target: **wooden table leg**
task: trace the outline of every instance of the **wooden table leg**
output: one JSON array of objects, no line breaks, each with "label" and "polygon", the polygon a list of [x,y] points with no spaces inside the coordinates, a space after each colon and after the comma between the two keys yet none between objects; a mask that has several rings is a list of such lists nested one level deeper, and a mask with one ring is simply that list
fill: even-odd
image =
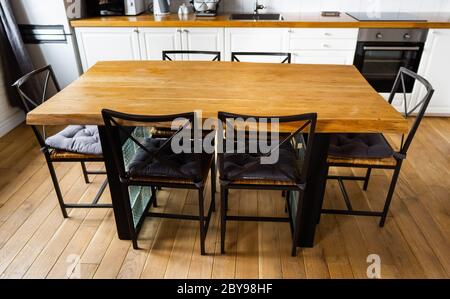
[{"label": "wooden table leg", "polygon": [[107,149],[111,148],[107,142],[106,135],[106,128],[103,126],[99,126],[99,133],[103,150],[103,154],[109,185],[114,213],[118,236],[122,240],[131,240],[131,235],[124,205],[125,200],[129,200],[129,195],[128,191],[120,183],[119,176],[117,172],[114,164],[112,152]]},{"label": "wooden table leg", "polygon": [[295,230],[297,235],[298,247],[313,247],[316,227],[318,222],[325,192],[327,176],[327,160],[330,138],[330,134],[316,134],[313,146],[311,161],[309,167],[308,181],[303,200],[302,210],[298,211],[300,214],[300,227]]}]

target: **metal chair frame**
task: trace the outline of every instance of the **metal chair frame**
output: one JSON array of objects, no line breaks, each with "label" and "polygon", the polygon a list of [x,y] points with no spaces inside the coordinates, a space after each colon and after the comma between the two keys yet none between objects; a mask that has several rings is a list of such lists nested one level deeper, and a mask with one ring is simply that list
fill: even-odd
[{"label": "metal chair frame", "polygon": [[[89,185],[89,175],[106,175],[106,171],[93,171],[87,170],[85,163],[88,162],[104,162],[103,157],[97,157],[86,155],[86,158],[53,158],[51,154],[55,149],[51,148],[45,143],[46,135],[46,130],[44,125],[42,128],[42,133],[36,125],[30,125],[33,131],[39,144],[41,152],[44,154],[61,210],[64,218],[68,218],[67,208],[112,208],[112,204],[98,204],[99,201],[108,184],[107,178],[102,184],[99,190],[90,204],[65,204],[53,163],[54,162],[80,162],[85,182]],[[51,65],[47,65],[47,66],[37,69],[25,75],[13,84],[17,91],[21,99],[26,112],[29,112],[39,106],[47,100],[48,89],[50,81],[51,80],[57,92],[60,92],[61,90]],[[23,88],[25,84],[31,80],[38,79],[35,77],[41,74],[45,74],[45,81],[42,87],[42,94],[40,99],[32,99]]]},{"label": "metal chair frame", "polygon": [[[388,101],[391,105],[396,94],[400,87],[402,88],[403,97],[405,110],[403,111],[406,118],[419,109],[419,111],[406,138],[404,134],[402,135],[400,149],[399,151],[393,153],[393,157],[396,161],[396,166],[378,165],[375,164],[371,165],[360,165],[352,163],[328,163],[328,167],[340,167],[367,168],[366,176],[328,176],[328,179],[337,180],[339,184],[347,210],[331,209],[322,209],[321,214],[328,214],[349,215],[360,216],[371,216],[380,217],[379,227],[384,227],[399,175],[403,161],[407,157],[407,152],[411,144],[428,106],[434,92],[432,85],[426,79],[406,68],[402,67],[397,76]],[[382,169],[390,169],[394,171],[387,195],[384,207],[382,211],[362,211],[353,209],[349,196],[344,184],[344,180],[359,181],[364,181],[363,190],[367,191],[372,169]],[[412,108],[408,110],[408,104],[404,79],[405,75],[410,77],[419,82],[426,88],[426,95]]]},{"label": "metal chair frame", "polygon": [[231,61],[234,62],[241,62],[238,57],[239,56],[276,56],[285,57],[283,61],[280,63],[285,64],[283,63],[291,64],[292,56],[292,54],[290,53],[269,52],[232,52],[231,55]]},{"label": "metal chair frame", "polygon": [[[164,178],[150,177],[152,181],[141,178],[132,178],[126,170],[122,153],[122,139],[129,139],[140,148],[150,154],[149,159],[143,163],[146,164],[157,158],[161,163],[167,162],[170,168],[170,161],[165,161],[157,154],[164,148],[170,145],[171,141],[186,125],[166,139],[164,143],[156,153],[150,153],[145,146],[133,137],[129,128],[118,123],[121,121],[143,124],[169,122],[179,118],[184,118],[188,120],[188,124],[194,124],[195,113],[185,113],[176,115],[154,116],[132,115],[104,109],[102,113],[104,119],[106,131],[107,141],[111,148],[116,168],[118,172],[121,183],[128,190],[128,186],[148,186],[152,188],[152,197],[145,210],[147,211],[152,203],[156,208],[157,204],[156,190],[163,188],[190,189],[197,190],[199,203],[199,215],[191,215],[148,212],[143,214],[135,228],[133,222],[132,211],[130,201],[126,200],[124,204],[127,216],[132,243],[134,249],[139,249],[137,240],[142,224],[146,217],[153,217],[186,220],[198,220],[200,224],[200,238],[201,254],[205,256],[205,241],[212,214],[215,210],[216,176],[215,160],[213,154],[209,167],[211,174],[211,203],[206,215],[204,209],[204,198],[205,184],[208,174],[200,181],[196,182],[189,182],[189,177],[182,181],[176,178]],[[196,154],[196,159],[201,160],[200,154]]]},{"label": "metal chair frame", "polygon": [[[279,134],[282,140],[277,147],[273,149],[266,155],[270,155],[282,145],[293,140],[297,136],[303,133],[304,129],[309,126],[309,130],[306,135],[307,143],[305,150],[304,161],[302,168],[299,172],[300,175],[297,181],[290,185],[281,185],[271,180],[269,184],[259,184],[247,179],[245,184],[242,179],[238,181],[231,179],[226,179],[224,167],[224,149],[218,154],[221,194],[221,253],[225,254],[226,221],[251,221],[274,222],[289,222],[293,239],[291,255],[295,257],[297,253],[298,235],[296,232],[300,225],[301,216],[300,213],[307,182],[307,175],[311,156],[313,141],[315,137],[315,130],[317,119],[317,114],[313,113],[300,115],[273,117],[269,117],[241,115],[224,112],[219,112],[218,118],[224,125],[230,120],[239,118],[244,119],[254,118],[259,125],[262,119],[267,120],[273,118],[277,118],[280,123],[304,122],[304,124],[293,133],[287,134]],[[288,213],[288,217],[271,217],[249,216],[236,216],[227,214],[228,208],[228,197],[230,189],[276,190],[285,191],[286,205],[286,209]],[[299,201],[295,221],[292,217],[293,213],[290,200],[291,192],[288,191],[299,191]],[[259,164],[253,164],[251,168],[257,168]],[[224,138],[224,134],[219,131],[218,135]],[[225,144],[225,138],[222,143]]]},{"label": "metal chair frame", "polygon": [[221,52],[217,51],[203,51],[183,50],[169,50],[167,51],[163,51],[162,53],[162,57],[163,61],[172,61],[172,57],[171,59],[169,55],[185,55],[183,54],[192,55],[190,54],[199,55],[210,55],[214,58],[210,61],[221,61]]}]

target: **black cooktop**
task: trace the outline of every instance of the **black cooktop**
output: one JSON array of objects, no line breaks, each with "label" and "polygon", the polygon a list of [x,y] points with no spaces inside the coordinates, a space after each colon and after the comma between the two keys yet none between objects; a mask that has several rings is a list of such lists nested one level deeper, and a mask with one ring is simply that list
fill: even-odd
[{"label": "black cooktop", "polygon": [[419,18],[413,14],[401,12],[368,12],[370,13],[364,12],[349,12],[348,15],[357,20],[362,22],[367,21],[387,21],[392,22],[399,21],[397,22],[405,21],[424,22],[428,21]]}]

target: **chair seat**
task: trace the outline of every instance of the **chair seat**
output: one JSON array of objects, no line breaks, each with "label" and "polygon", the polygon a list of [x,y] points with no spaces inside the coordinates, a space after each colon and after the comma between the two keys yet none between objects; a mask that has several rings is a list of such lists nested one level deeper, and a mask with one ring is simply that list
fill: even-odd
[{"label": "chair seat", "polygon": [[155,158],[148,162],[150,155],[157,152],[162,146],[166,139],[160,138],[145,138],[142,144],[149,152],[146,151],[141,148],[138,148],[128,167],[128,175],[134,180],[156,181],[163,180],[166,182],[173,180],[178,183],[181,181],[186,182],[197,182],[204,181],[207,176],[212,161],[213,155],[204,153],[200,154],[190,153],[181,153],[177,154],[172,151],[170,144],[161,150]]},{"label": "chair seat", "polygon": [[56,150],[55,155],[65,152],[68,154],[72,153],[75,154],[91,155],[102,156],[102,149],[98,130],[98,126],[80,125],[67,126],[68,127],[56,134],[46,139],[46,144],[50,147]]},{"label": "chair seat", "polygon": [[[261,154],[237,153],[223,154],[224,166],[223,172],[221,175],[223,180],[228,180],[236,184],[251,184],[266,185],[268,184],[273,185],[277,184],[288,185],[294,185],[300,175],[299,171],[301,162],[298,160],[296,152],[290,143],[285,143],[280,148],[278,161],[274,164],[260,164]],[[252,167],[256,162],[257,166]]]}]

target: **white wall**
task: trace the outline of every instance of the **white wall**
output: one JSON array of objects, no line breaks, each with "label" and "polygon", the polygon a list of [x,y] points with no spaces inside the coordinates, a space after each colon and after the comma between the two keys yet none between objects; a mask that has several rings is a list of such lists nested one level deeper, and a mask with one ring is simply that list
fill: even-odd
[{"label": "white wall", "polygon": [[[259,0],[260,3],[265,5],[269,8],[265,11],[290,12],[315,12],[325,10],[354,11],[365,11],[369,7],[372,11],[409,12],[433,12],[450,11],[450,0]],[[225,12],[251,12],[254,4],[254,0],[222,0],[221,5],[221,10]],[[172,10],[176,11],[180,3],[189,2],[186,0],[172,0]]]},{"label": "white wall", "polygon": [[[18,125],[23,122],[25,118],[24,113],[20,109],[11,107],[7,99],[6,94],[5,84],[4,83],[3,76],[0,72],[0,137],[4,136],[7,133]],[[1,61],[0,59],[0,70],[1,68]]]}]

